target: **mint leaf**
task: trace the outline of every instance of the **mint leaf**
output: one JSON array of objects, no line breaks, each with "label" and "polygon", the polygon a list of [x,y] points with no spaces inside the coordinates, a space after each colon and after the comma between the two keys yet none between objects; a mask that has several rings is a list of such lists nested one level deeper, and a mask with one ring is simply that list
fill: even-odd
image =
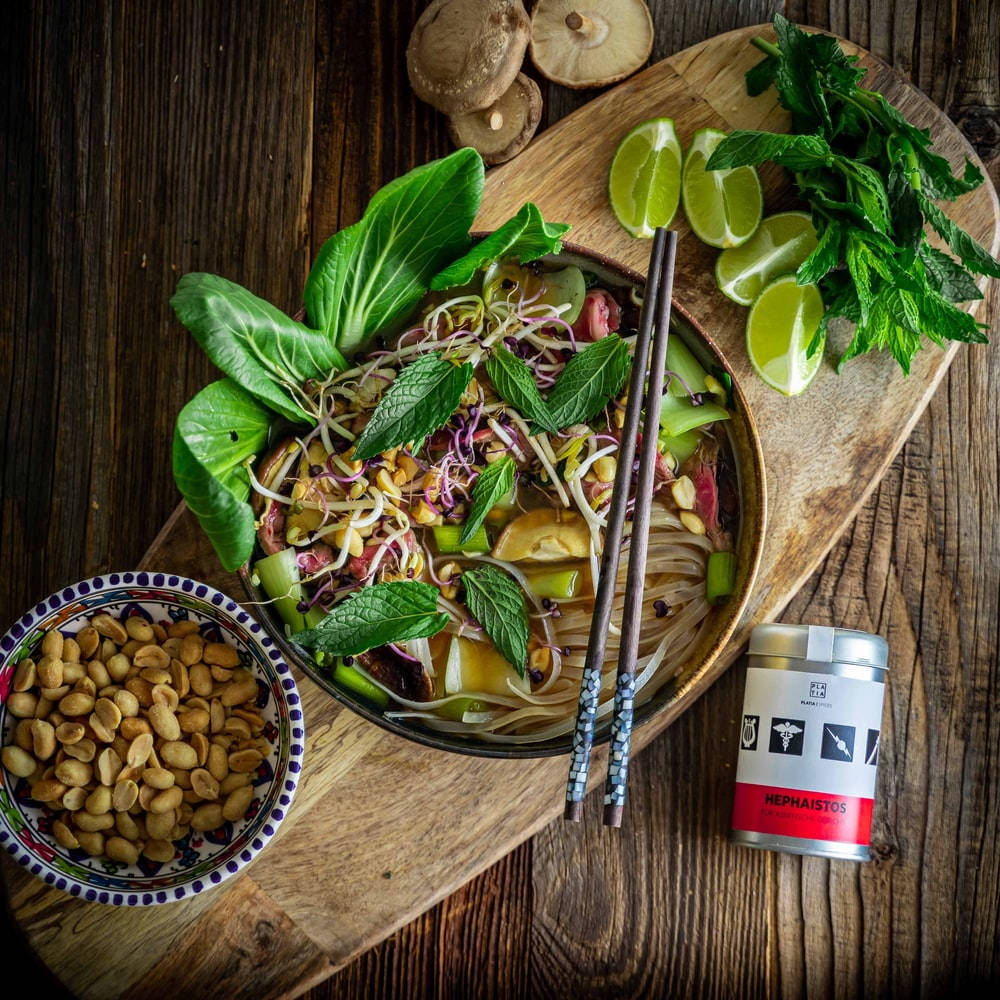
[{"label": "mint leaf", "polygon": [[266,449],[273,414],[233,381],[227,378],[208,385],[186,404],[177,418],[173,443],[173,474],[179,490],[211,541],[223,566],[230,571],[238,569],[252,554],[255,537],[254,514],[247,501],[251,483],[242,462]]},{"label": "mint leaf", "polygon": [[561,428],[553,422],[529,367],[505,347],[500,344],[492,349],[492,356],[486,363],[487,372],[499,396],[539,428],[551,433],[557,433]]},{"label": "mint leaf", "polygon": [[745,73],[745,78],[747,93],[751,97],[760,95],[774,83],[778,66],[778,59],[772,56],[767,56]]},{"label": "mint leaf", "polygon": [[458,407],[461,397],[471,380],[474,368],[468,363],[457,365],[443,359],[438,352],[424,355],[401,370],[382,397],[354,447],[354,459],[363,461],[389,449],[412,441],[418,444],[429,434],[444,424]]},{"label": "mint leaf", "polygon": [[589,345],[571,357],[559,375],[546,401],[551,423],[560,429],[589,420],[619,393],[628,375],[630,360],[627,344],[616,333],[608,336]]},{"label": "mint leaf", "polygon": [[448,156],[419,167],[384,186],[371,199],[360,222],[333,235],[320,250],[306,282],[304,296],[309,323],[324,332],[345,355],[359,349],[375,332],[384,332],[407,315],[425,293],[434,275],[469,249],[469,231],[481,201],[485,173],[481,157],[472,148],[463,148]]},{"label": "mint leaf", "polygon": [[928,222],[949,245],[951,249],[966,266],[977,273],[993,277],[1000,277],[1000,262],[995,259],[968,234],[955,223],[936,205],[923,194],[917,191],[918,202]]},{"label": "mint leaf", "polygon": [[816,248],[812,252],[800,265],[796,274],[797,283],[801,285],[817,282],[830,271],[837,267],[841,259],[842,226],[836,222],[830,222],[819,237]]},{"label": "mint leaf", "polygon": [[832,152],[829,145],[821,136],[780,134],[757,131],[736,130],[718,144],[706,164],[706,169],[712,170],[749,165],[755,166],[770,160],[795,171],[828,165]]},{"label": "mint leaf", "polygon": [[431,636],[441,631],[448,623],[448,615],[437,611],[438,589],[431,585],[414,581],[396,581],[363,587],[338,604],[314,628],[294,634],[294,642],[303,646],[316,649],[333,656],[357,655],[370,649],[392,643]]},{"label": "mint leaf", "polygon": [[466,603],[472,615],[483,627],[500,653],[514,667],[520,678],[524,677],[527,663],[529,631],[527,607],[523,593],[515,581],[505,573],[489,564],[480,568],[464,571],[461,577],[466,593]]},{"label": "mint leaf", "polygon": [[558,253],[561,248],[561,237],[571,228],[568,224],[544,222],[536,205],[529,201],[509,220],[474,246],[469,252],[451,264],[432,279],[430,286],[433,291],[468,284],[477,271],[495,260],[515,258],[524,264],[550,253]]},{"label": "mint leaf", "polygon": [[810,36],[779,14],[775,14],[773,22],[782,56],[777,68],[775,81],[782,105],[791,111],[798,131],[811,132],[823,127],[828,133],[832,131],[832,121],[813,61]]},{"label": "mint leaf", "polygon": [[960,265],[949,256],[925,242],[918,254],[924,266],[927,282],[930,288],[950,302],[962,302],[982,299],[983,295],[972,276]]},{"label": "mint leaf", "polygon": [[188,273],[181,278],[170,302],[177,316],[219,368],[237,383],[276,412],[294,422],[302,422],[308,418],[286,386],[290,383],[300,386],[309,378],[326,377],[333,371],[346,369],[346,361],[326,335],[293,320],[276,307],[237,284],[219,276],[202,273]]},{"label": "mint leaf", "polygon": [[515,466],[509,455],[505,455],[497,461],[486,466],[476,479],[472,489],[470,510],[460,535],[460,543],[465,543],[476,534],[490,510],[513,489]]}]

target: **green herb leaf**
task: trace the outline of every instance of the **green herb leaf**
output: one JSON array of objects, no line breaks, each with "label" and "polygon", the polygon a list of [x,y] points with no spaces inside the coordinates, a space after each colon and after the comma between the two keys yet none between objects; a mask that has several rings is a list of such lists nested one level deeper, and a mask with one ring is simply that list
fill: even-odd
[{"label": "green herb leaf", "polygon": [[499,651],[515,669],[520,677],[524,678],[527,662],[529,633],[527,608],[523,593],[515,581],[505,573],[489,564],[480,568],[463,571],[461,579],[466,591],[466,603],[473,617],[481,624]]},{"label": "green herb leaf", "polygon": [[173,474],[180,492],[210,539],[225,569],[235,571],[252,555],[255,537],[254,515],[249,503],[250,479],[242,463],[265,449],[273,414],[233,381],[227,378],[209,384],[185,405],[177,419],[173,443]]},{"label": "green herb leaf", "polygon": [[245,390],[288,419],[298,423],[308,419],[287,386],[301,386],[307,379],[326,376],[347,366],[345,360],[326,335],[293,320],[274,306],[235,283],[211,274],[189,273],[182,277],[170,302],[176,314],[216,365]]},{"label": "green herb leaf", "polygon": [[838,223],[830,222],[822,232],[815,248],[799,267],[796,274],[797,283],[802,285],[819,282],[820,279],[837,266],[842,258],[841,244],[842,238],[842,226]]},{"label": "green herb leaf", "polygon": [[782,105],[792,112],[798,131],[811,132],[823,127],[828,133],[833,130],[830,114],[813,61],[810,36],[779,14],[775,14],[773,22],[782,56],[777,68],[775,81]]},{"label": "green herb leaf", "polygon": [[763,93],[774,83],[778,65],[778,61],[775,57],[767,56],[745,73],[746,88],[749,96],[757,96]]},{"label": "green herb leaf", "polygon": [[560,429],[589,420],[619,393],[628,375],[630,360],[627,344],[616,334],[610,334],[573,355],[561,372],[548,396],[546,404],[551,422]]},{"label": "green herb leaf", "polygon": [[571,227],[567,224],[545,222],[536,205],[528,201],[514,216],[432,279],[430,287],[435,290],[464,285],[470,282],[477,271],[495,260],[515,258],[524,264],[550,253],[558,253],[562,247],[561,238]]},{"label": "green herb leaf", "polygon": [[706,169],[711,170],[730,168],[747,165],[755,166],[770,160],[795,171],[829,165],[832,155],[829,145],[821,136],[780,134],[757,131],[735,130],[718,144],[706,164]]},{"label": "green herb leaf", "polygon": [[469,230],[480,205],[485,173],[481,157],[472,148],[463,148],[444,158],[414,169],[380,189],[370,201],[360,222],[332,236],[322,248],[309,275],[304,295],[309,322],[323,331],[345,355],[355,351],[377,332],[384,332],[408,314],[426,292],[434,275],[469,249]]},{"label": "green herb leaf", "polygon": [[294,637],[295,643],[335,656],[357,655],[371,649],[391,643],[432,636],[441,631],[448,623],[448,615],[437,611],[438,590],[435,586],[415,581],[396,581],[363,587],[335,606],[316,627],[297,633]]},{"label": "green herb leaf", "polygon": [[426,436],[443,425],[455,411],[472,378],[473,366],[467,363],[456,365],[434,352],[425,355],[403,368],[381,398],[354,447],[354,459],[363,461],[389,449],[412,441],[418,446]]},{"label": "green herb leaf", "polygon": [[554,434],[561,429],[553,422],[530,368],[503,345],[493,347],[491,357],[486,364],[487,372],[499,396],[538,428]]},{"label": "green herb leaf", "polygon": [[476,534],[491,509],[513,489],[515,466],[510,456],[505,455],[497,461],[486,466],[476,479],[473,485],[471,497],[471,505],[467,519],[461,530],[460,542],[465,543]]},{"label": "green herb leaf", "polygon": [[1000,277],[1000,263],[983,249],[973,238],[954,222],[936,205],[918,191],[917,199],[927,221],[949,245],[951,249],[966,266],[977,273],[994,277]]},{"label": "green herb leaf", "polygon": [[925,241],[919,252],[919,256],[924,266],[928,286],[950,302],[962,302],[982,299],[983,295],[972,276],[950,256],[935,248]]}]

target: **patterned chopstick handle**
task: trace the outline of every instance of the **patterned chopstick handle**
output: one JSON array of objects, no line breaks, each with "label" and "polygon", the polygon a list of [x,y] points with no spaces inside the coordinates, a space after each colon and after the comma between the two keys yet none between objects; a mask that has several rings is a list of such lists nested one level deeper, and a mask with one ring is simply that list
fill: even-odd
[{"label": "patterned chopstick handle", "polygon": [[581,804],[586,796],[586,784],[593,741],[602,675],[602,664],[599,660],[596,666],[586,665],[583,673],[578,713],[574,733],[566,795],[567,804]]},{"label": "patterned chopstick handle", "polygon": [[619,826],[626,795],[633,718],[635,674],[631,672],[621,674],[617,679],[614,714],[609,754],[609,763],[604,795],[605,821],[608,825]]}]

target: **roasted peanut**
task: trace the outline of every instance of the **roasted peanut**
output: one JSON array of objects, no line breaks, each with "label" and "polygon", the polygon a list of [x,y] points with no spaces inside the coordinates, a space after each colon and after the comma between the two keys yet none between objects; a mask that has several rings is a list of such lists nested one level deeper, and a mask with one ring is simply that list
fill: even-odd
[{"label": "roasted peanut", "polygon": [[32,743],[34,756],[41,761],[45,761],[52,757],[57,748],[57,743],[55,730],[49,722],[39,719],[34,719],[31,724]]},{"label": "roasted peanut", "polygon": [[253,798],[253,791],[252,786],[248,785],[237,789],[228,796],[222,807],[223,818],[231,822],[235,822],[244,816]]},{"label": "roasted peanut", "polygon": [[154,634],[153,629],[148,620],[138,615],[133,615],[126,619],[125,624],[126,631],[131,639],[139,641],[143,643],[151,643],[154,639]]},{"label": "roasted peanut", "polygon": [[36,664],[29,658],[23,658],[17,665],[12,683],[12,690],[15,692],[24,692],[29,690],[36,682],[37,671]]},{"label": "roasted peanut", "polygon": [[18,746],[10,745],[3,748],[0,758],[5,769],[17,778],[28,778],[36,769],[36,761],[27,751]]},{"label": "roasted peanut", "polygon": [[173,741],[167,740],[160,749],[160,756],[164,762],[175,768],[189,770],[197,766],[197,753],[190,744],[180,741]]},{"label": "roasted peanut", "polygon": [[38,696],[30,691],[11,693],[7,699],[7,708],[11,715],[17,718],[34,718],[38,702]]},{"label": "roasted peanut", "polygon": [[108,614],[97,614],[91,621],[92,626],[100,636],[107,638],[120,645],[124,644],[129,638],[128,633],[121,623]]},{"label": "roasted peanut", "polygon": [[202,660],[207,664],[220,666],[226,668],[234,668],[240,665],[239,651],[234,647],[226,643],[206,643]]}]

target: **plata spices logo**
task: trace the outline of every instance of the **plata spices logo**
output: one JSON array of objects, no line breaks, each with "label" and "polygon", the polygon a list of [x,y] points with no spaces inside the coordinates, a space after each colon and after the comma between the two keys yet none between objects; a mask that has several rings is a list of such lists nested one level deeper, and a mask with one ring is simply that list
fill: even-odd
[{"label": "plata spices logo", "polygon": [[827,684],[824,682],[810,682],[809,697],[813,699],[822,699],[826,698],[827,692]]},{"label": "plata spices logo", "polygon": [[805,721],[798,719],[772,718],[769,745],[769,752],[801,756],[803,751],[803,736],[805,729]]}]

